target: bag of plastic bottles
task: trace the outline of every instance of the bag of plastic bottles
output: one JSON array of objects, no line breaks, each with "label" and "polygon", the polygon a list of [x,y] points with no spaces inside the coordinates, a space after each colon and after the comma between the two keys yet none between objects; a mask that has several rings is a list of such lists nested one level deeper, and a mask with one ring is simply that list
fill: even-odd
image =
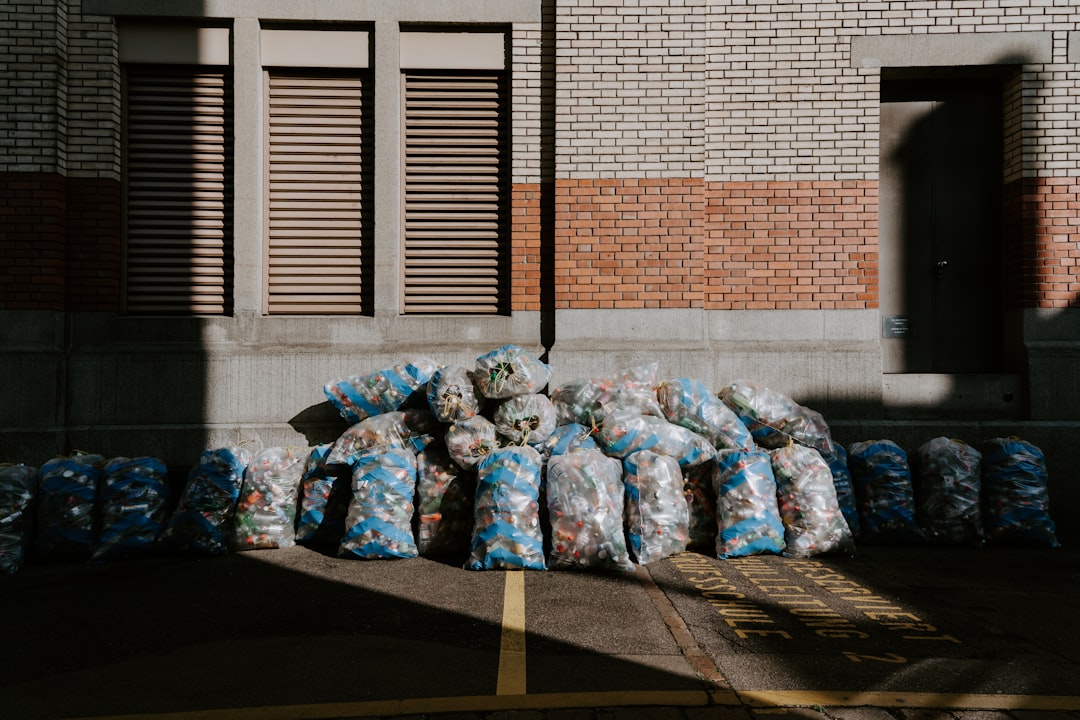
[{"label": "bag of plastic bottles", "polygon": [[638,563],[645,564],[685,551],[689,540],[689,511],[683,487],[683,474],[674,458],[644,450],[630,455],[623,461],[623,480],[625,488],[625,524],[631,550]]},{"label": "bag of plastic bottles", "polygon": [[848,454],[846,449],[842,444],[834,443],[834,451],[831,455],[823,456],[829,466],[838,503],[854,539],[858,539],[861,533],[855,492],[850,470],[848,466]]},{"label": "bag of plastic bottles", "polygon": [[492,421],[481,415],[476,415],[452,424],[445,433],[445,444],[452,459],[463,468],[468,469],[474,467],[499,447],[495,425]]},{"label": "bag of plastic bottles", "polygon": [[917,523],[911,474],[906,452],[891,440],[875,440],[854,443],[848,447],[848,462],[856,493],[861,531],[860,540],[869,543],[917,543],[923,541],[923,534]]},{"label": "bag of plastic bottles", "polygon": [[347,529],[339,548],[339,556],[367,559],[396,559],[417,557],[418,552],[412,530],[417,471],[416,456],[406,449],[392,448],[386,451],[365,453],[357,457],[352,476],[353,495],[346,522]]},{"label": "bag of plastic bottles", "polygon": [[312,545],[338,545],[345,532],[345,521],[351,499],[351,471],[342,472],[339,466],[327,463],[333,444],[325,444],[313,448],[306,464],[300,487],[300,503],[295,542]]},{"label": "bag of plastic bottles", "polygon": [[716,533],[715,548],[717,557],[723,559],[742,557],[759,554],[780,554],[786,547],[784,527],[777,504],[776,483],[769,454],[756,450],[722,450],[718,454],[712,480],[716,496]]},{"label": "bag of plastic bottles", "polygon": [[443,445],[432,445],[417,454],[417,510],[416,541],[419,554],[426,557],[464,558],[468,554],[473,522],[473,507],[476,488],[475,474],[461,469],[451,458]]},{"label": "bag of plastic bottles", "polygon": [[606,375],[573,381],[560,386],[551,393],[551,399],[556,409],[558,424],[578,423],[590,427],[598,427],[608,415],[618,412],[664,417],[659,405],[655,388],[657,380],[658,364],[654,362],[617,371]]},{"label": "bag of plastic bottles", "polygon": [[305,468],[305,462],[310,453],[306,448],[270,447],[256,454],[247,468],[234,519],[233,548],[238,551],[271,548],[285,548],[295,546],[295,524],[299,485]]},{"label": "bag of plastic bottles", "polygon": [[757,444],[770,450],[785,446],[790,439],[817,450],[824,456],[830,455],[834,449],[830,429],[821,414],[797,403],[783,394],[749,380],[740,380],[723,387],[718,394],[721,400],[736,413],[748,428]]},{"label": "bag of plastic bottles", "polygon": [[352,376],[327,383],[324,387],[324,394],[330,402],[348,422],[355,424],[366,418],[397,410],[405,403],[414,392],[426,387],[432,375],[440,365],[430,358],[418,357],[405,364],[399,364],[364,376]]},{"label": "bag of plastic bottles", "polygon": [[245,472],[252,459],[252,452],[244,447],[223,447],[204,451],[195,465],[191,468],[177,507],[171,516],[161,539],[162,546],[172,550],[193,552],[197,554],[215,556],[226,555],[229,549],[229,533],[239,497]]},{"label": "bag of plastic bottles", "polygon": [[606,417],[600,429],[598,441],[605,453],[620,459],[640,450],[648,450],[675,458],[682,468],[697,465],[715,458],[716,450],[704,437],[659,417],[624,413],[620,412]]},{"label": "bag of plastic bottles", "polygon": [[103,470],[104,479],[100,490],[102,509],[102,522],[100,531],[90,559],[93,564],[145,554],[155,549],[157,541],[166,527],[168,494],[167,468],[163,461],[149,457],[132,458],[116,457],[107,462]]},{"label": "bag of plastic bottles", "polygon": [[454,365],[439,367],[432,375],[427,386],[427,398],[429,407],[437,420],[444,423],[450,423],[468,418],[478,413],[483,405],[484,396],[478,393],[472,373],[463,367]]},{"label": "bag of plastic bottles", "polygon": [[13,574],[19,571],[24,564],[32,530],[31,504],[36,493],[37,485],[37,472],[35,468],[22,464],[2,464],[0,468],[0,573]]},{"label": "bag of plastic bottles", "polygon": [[753,449],[754,441],[750,432],[737,415],[700,381],[686,378],[661,381],[656,389],[657,398],[666,419],[705,437],[717,449]]},{"label": "bag of plastic bottles", "polygon": [[550,382],[551,368],[528,351],[515,345],[508,344],[477,358],[474,375],[476,385],[484,397],[494,399],[502,399],[525,394],[539,393]]},{"label": "bag of plastic bottles", "polygon": [[439,431],[439,426],[431,412],[425,409],[409,409],[400,411],[393,411],[369,417],[350,427],[337,439],[327,459],[327,463],[333,465],[349,465],[355,455],[376,451],[383,451],[393,448],[404,448],[417,453],[432,442]]},{"label": "bag of plastic bottles", "polygon": [[625,488],[622,482],[623,463],[597,450],[575,450],[552,459],[548,466],[546,491],[552,538],[548,566],[554,569],[604,569],[628,571],[633,570],[625,540],[623,513]]},{"label": "bag of plastic bottles", "polygon": [[940,544],[980,546],[983,541],[981,501],[981,453],[973,447],[962,441],[945,437],[939,437],[930,440],[918,448],[911,460],[916,502],[916,519],[928,542]]},{"label": "bag of plastic bottles", "polygon": [[46,462],[38,470],[37,534],[34,547],[38,559],[87,559],[91,554],[97,531],[97,505],[101,478],[105,459],[99,454],[77,453],[69,457],[57,457]]},{"label": "bag of plastic bottles", "polygon": [[543,542],[538,503],[541,474],[541,458],[537,450],[529,446],[515,446],[493,450],[477,465],[477,488],[474,510],[474,519],[469,556],[465,564],[467,570],[480,570],[502,568],[545,569]]},{"label": "bag of plastic bottles", "polygon": [[497,433],[511,442],[520,445],[541,443],[549,437],[556,427],[556,412],[548,396],[538,394],[516,395],[504,401],[494,410],[493,419]]},{"label": "bag of plastic bottles", "polygon": [[778,508],[785,532],[785,556],[799,558],[833,552],[845,552],[853,556],[855,550],[853,537],[839,506],[829,466],[817,450],[796,444],[792,444],[770,452],[774,477],[777,485]]},{"label": "bag of plastic bottles", "polygon": [[988,542],[996,544],[1011,544],[1056,547],[1060,545],[1056,533],[1056,527],[1049,513],[1048,473],[1044,454],[1037,446],[1018,438],[992,438],[982,444],[982,518],[985,537]]},{"label": "bag of plastic bottles", "polygon": [[542,443],[532,444],[541,454],[546,462],[551,458],[565,453],[575,449],[601,449],[593,438],[589,428],[577,423],[570,423],[562,425],[557,425],[551,434]]},{"label": "bag of plastic bottles", "polygon": [[695,466],[682,468],[684,495],[687,501],[689,515],[688,548],[711,551],[716,544],[718,528],[716,503],[717,499],[713,483],[713,478],[716,466],[715,460]]}]

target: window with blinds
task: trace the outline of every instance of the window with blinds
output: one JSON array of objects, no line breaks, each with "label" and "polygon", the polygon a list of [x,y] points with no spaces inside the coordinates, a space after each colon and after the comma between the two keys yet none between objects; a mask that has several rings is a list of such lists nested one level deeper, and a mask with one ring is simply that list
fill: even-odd
[{"label": "window with blinds", "polygon": [[460,313],[497,314],[507,312],[509,295],[509,212],[508,173],[510,168],[505,73],[497,72],[406,71],[404,75],[404,200],[403,308],[405,313]]},{"label": "window with blinds", "polygon": [[231,313],[232,261],[232,95],[230,71],[224,68],[146,65],[134,64],[125,68],[125,149],[124,172],[125,194],[125,285],[126,311],[133,314],[193,315]]},{"label": "window with blinds", "polygon": [[266,278],[266,307],[269,314],[362,314],[370,311],[373,261],[373,168],[372,95],[367,73],[330,73],[321,71],[272,69],[267,73],[268,121],[268,244]]}]

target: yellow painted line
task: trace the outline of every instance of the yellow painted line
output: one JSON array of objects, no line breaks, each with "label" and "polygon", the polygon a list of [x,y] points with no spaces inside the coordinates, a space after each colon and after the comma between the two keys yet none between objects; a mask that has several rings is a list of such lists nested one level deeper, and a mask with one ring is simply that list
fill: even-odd
[{"label": "yellow painted line", "polygon": [[496,696],[517,695],[526,695],[525,606],[525,571],[507,571],[505,575],[505,584],[499,661],[496,691]]},{"label": "yellow painted line", "polygon": [[696,691],[626,691],[448,697],[254,707],[159,713],[85,717],[68,720],[322,720],[330,718],[430,714],[445,712],[483,712],[507,710],[527,710],[632,706],[705,706],[711,701],[707,692]]},{"label": "yellow painted line", "polygon": [[964,709],[1025,710],[1046,710],[1073,711],[1080,710],[1080,695],[1036,695],[901,692],[882,692],[814,691],[740,690],[736,693],[748,705],[756,707],[819,706],[860,706]]}]

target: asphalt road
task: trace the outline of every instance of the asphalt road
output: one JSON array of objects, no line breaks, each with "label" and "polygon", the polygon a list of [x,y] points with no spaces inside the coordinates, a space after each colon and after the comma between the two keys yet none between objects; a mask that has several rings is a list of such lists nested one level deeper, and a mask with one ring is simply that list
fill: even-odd
[{"label": "asphalt road", "polygon": [[243,552],[217,558],[156,557],[95,566],[78,563],[28,564],[17,575],[0,577],[3,641],[0,652],[0,717],[24,720],[129,716],[159,720],[237,720],[241,718],[334,718],[503,709],[640,705],[785,707],[822,705],[1080,711],[1080,630],[1075,601],[1080,595],[1080,550],[1069,542],[1057,549],[860,546],[856,555],[798,560],[773,556],[723,561],[692,551],[623,573],[465,571],[459,565],[428,560],[367,561],[340,559],[303,547]]}]

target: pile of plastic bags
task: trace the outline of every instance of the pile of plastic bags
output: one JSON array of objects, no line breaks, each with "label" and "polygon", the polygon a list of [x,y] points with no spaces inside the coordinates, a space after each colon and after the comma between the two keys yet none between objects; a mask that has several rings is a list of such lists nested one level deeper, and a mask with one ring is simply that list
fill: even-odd
[{"label": "pile of plastic bags", "polygon": [[508,344],[478,357],[473,367],[443,365],[425,356],[328,382],[322,389],[348,424],[334,440],[316,447],[210,448],[192,466],[171,514],[165,466],[154,458],[112,458],[86,453],[54,458],[37,467],[0,465],[0,572],[17,572],[27,558],[109,561],[157,549],[206,555],[306,544],[346,558],[391,559],[425,556],[459,562],[467,569],[578,569],[622,572],[694,548],[725,559],[767,553],[798,557],[855,551],[856,543],[1016,544],[1057,545],[1049,504],[1045,459],[1037,447],[1016,438],[989,439],[979,450],[957,439],[933,438],[909,454],[890,439],[838,444],[821,414],[755,382],[740,379],[714,392],[694,378],[660,378],[656,362],[570,381],[548,392],[552,369],[526,349]]}]

